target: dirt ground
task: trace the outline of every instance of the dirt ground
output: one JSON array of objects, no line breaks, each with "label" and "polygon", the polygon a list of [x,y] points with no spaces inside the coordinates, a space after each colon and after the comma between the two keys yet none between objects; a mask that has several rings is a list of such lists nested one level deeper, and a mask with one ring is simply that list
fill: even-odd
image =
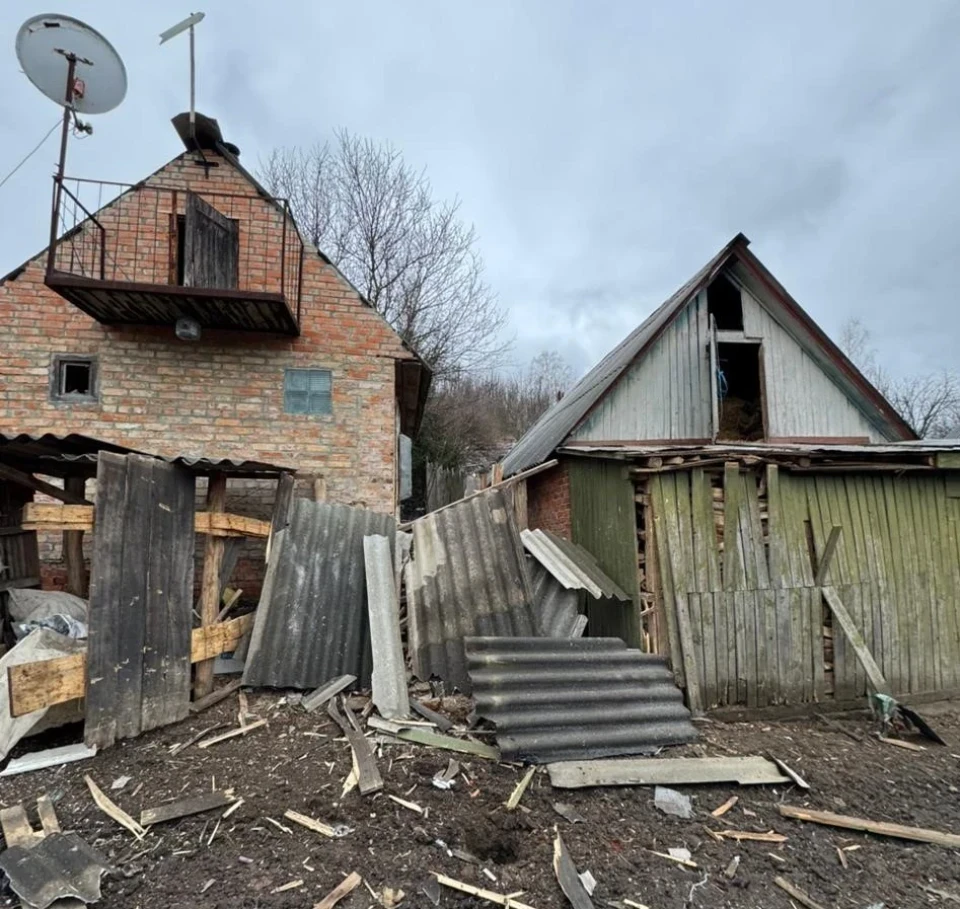
[{"label": "dirt ground", "polygon": [[[350,750],[324,713],[309,714],[274,691],[249,694],[250,712],[270,721],[266,727],[200,751],[195,744],[170,757],[171,747],[216,724],[237,725],[236,695],[197,716],[106,750],[89,761],[0,780],[0,806],[23,802],[37,827],[35,799],[46,792],[53,798],[63,830],[75,830],[117,866],[103,882],[102,909],[264,909],[313,906],[353,870],[366,882],[338,905],[342,909],[374,908],[384,887],[404,890],[403,907],[432,907],[421,887],[432,870],[503,894],[522,892],[521,901],[538,909],[567,906],[551,869],[554,828],[558,827],[579,871],[588,870],[596,877],[595,906],[622,906],[624,898],[654,909],[697,907],[790,908],[790,898],[773,883],[778,874],[788,879],[824,907],[912,907],[960,905],[960,865],[956,850],[881,838],[784,819],[776,811],[779,802],[960,833],[960,706],[924,712],[949,745],[913,752],[877,741],[867,714],[837,720],[865,738],[861,743],[815,719],[776,723],[699,723],[700,744],[665,751],[664,756],[767,754],[783,759],[812,787],[677,786],[694,800],[695,819],[667,817],[654,807],[652,787],[554,791],[544,770],[537,772],[516,813],[503,807],[524,769],[410,744],[382,746],[383,792],[362,797],[356,789],[341,800],[342,784],[351,767]],[[244,803],[225,820],[222,809],[152,827],[141,843],[97,809],[83,780],[87,773],[134,818],[145,808],[219,788],[232,788]],[[328,839],[282,818],[287,808],[354,831],[342,839]],[[707,830],[775,831],[788,837],[784,843],[716,841]],[[433,787],[430,778],[456,757],[464,772],[448,792]],[[686,846],[699,868],[688,869],[651,853]],[[445,889],[439,906],[461,909],[491,904]],[[18,752],[80,739],[77,726],[20,748]],[[572,807],[584,820],[573,824],[553,809],[558,800]],[[712,818],[709,812],[735,794],[740,800],[723,818]],[[421,815],[388,799],[390,793],[422,807]],[[731,880],[724,873],[736,855],[741,861]],[[123,775],[131,778],[121,790],[111,791],[111,784]],[[280,893],[274,890],[299,879],[303,885]],[[0,905],[17,905],[8,892]]]}]

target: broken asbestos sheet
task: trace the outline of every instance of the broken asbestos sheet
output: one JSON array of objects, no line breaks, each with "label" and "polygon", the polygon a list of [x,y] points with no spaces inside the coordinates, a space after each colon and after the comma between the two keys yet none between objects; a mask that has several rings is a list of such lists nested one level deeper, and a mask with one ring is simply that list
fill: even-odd
[{"label": "broken asbestos sheet", "polygon": [[84,652],[85,644],[48,629],[40,629],[33,632],[18,643],[0,659],[0,760],[4,759],[13,747],[24,737],[55,726],[82,719],[82,712],[77,701],[69,702],[52,707],[40,709],[16,718],[11,717],[9,698],[8,671],[10,666],[40,662]]},{"label": "broken asbestos sheet", "polygon": [[46,909],[64,899],[73,898],[86,903],[95,903],[101,897],[101,876],[110,868],[107,860],[95,849],[75,834],[51,833],[31,847],[17,845],[5,850],[0,856],[0,869],[9,877],[11,887],[29,909]]},{"label": "broken asbestos sheet", "polygon": [[733,782],[745,785],[777,784],[792,782],[791,778],[783,773],[774,762],[760,756],[739,757],[673,758],[646,758],[552,763],[548,767],[551,785],[558,788],[577,788],[594,786],[703,784]]}]

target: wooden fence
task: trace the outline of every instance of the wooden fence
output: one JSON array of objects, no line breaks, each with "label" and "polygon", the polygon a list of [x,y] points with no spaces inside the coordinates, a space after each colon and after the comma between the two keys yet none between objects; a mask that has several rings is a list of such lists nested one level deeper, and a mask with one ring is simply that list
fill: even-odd
[{"label": "wooden fence", "polygon": [[[701,469],[654,475],[649,481],[659,588],[654,599],[666,622],[668,647],[693,707],[734,705],[753,707],[861,697],[868,689],[866,673],[851,644],[822,599],[822,584],[833,587],[894,693],[933,693],[960,687],[960,619],[956,603],[960,588],[959,503],[950,473],[786,473],[773,464],[758,470],[727,464],[722,474]],[[834,526],[840,528],[825,576],[815,577]]]}]

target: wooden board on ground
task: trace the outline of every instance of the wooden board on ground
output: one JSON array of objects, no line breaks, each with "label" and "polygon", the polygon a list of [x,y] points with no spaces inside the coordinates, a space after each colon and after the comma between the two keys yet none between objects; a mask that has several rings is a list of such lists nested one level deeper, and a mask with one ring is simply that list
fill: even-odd
[{"label": "wooden board on ground", "polygon": [[359,886],[362,881],[362,877],[356,872],[352,872],[345,880],[319,902],[313,905],[313,909],[332,909],[341,900],[351,893]]},{"label": "wooden board on ground", "polygon": [[638,758],[597,760],[577,762],[560,762],[547,765],[552,786],[559,788],[576,788],[596,786],[643,785],[678,785],[704,783],[736,782],[742,785],[778,784],[791,781],[773,762],[759,756],[742,757],[700,758]]},{"label": "wooden board on ground", "polygon": [[356,726],[352,711],[345,707],[346,715],[340,712],[335,701],[328,703],[328,714],[342,730],[352,749],[354,765],[360,791],[363,795],[381,790],[384,785],[372,750],[368,741]]},{"label": "wooden board on ground", "polygon": [[334,697],[356,681],[356,675],[345,674],[331,680],[304,697],[301,702],[301,706],[310,713],[323,706]]},{"label": "wooden board on ground", "polygon": [[781,816],[799,820],[889,837],[929,843],[955,849],[960,848],[960,835],[928,829],[876,821],[850,816],[835,814],[831,812],[811,810],[782,804],[778,806]]},{"label": "wooden board on ground", "polygon": [[570,904],[576,909],[594,909],[594,905],[582,881],[558,831],[554,841],[553,864],[555,875],[560,887]]},{"label": "wooden board on ground", "polygon": [[[36,710],[84,697],[87,654],[77,654],[70,656],[13,666],[7,671],[11,716],[23,716]],[[233,650],[241,638],[253,628],[254,614],[248,614],[216,625],[193,629],[190,662],[198,662]]]},{"label": "wooden board on ground", "polygon": [[98,461],[96,519],[90,588],[85,731],[85,744],[106,747],[121,739],[183,719],[189,710],[194,540],[193,517],[195,486],[194,477],[174,464],[136,455],[121,456],[101,451]]},{"label": "wooden board on ground", "polygon": [[143,827],[201,813],[228,805],[234,800],[232,792],[226,791],[212,791],[199,796],[188,798],[146,809],[141,812],[140,825]]}]

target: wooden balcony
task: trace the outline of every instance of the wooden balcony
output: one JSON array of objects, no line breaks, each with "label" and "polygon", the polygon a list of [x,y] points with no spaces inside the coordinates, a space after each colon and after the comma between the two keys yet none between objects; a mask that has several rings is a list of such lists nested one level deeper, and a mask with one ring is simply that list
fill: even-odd
[{"label": "wooden balcony", "polygon": [[[58,237],[49,249],[45,285],[96,320],[107,325],[174,326],[182,320],[192,320],[204,329],[298,336],[299,316],[304,247],[285,202],[255,194],[245,195],[155,188],[63,179],[56,201]],[[91,196],[103,197],[105,187],[122,189],[116,200],[101,207],[87,204]]]}]

